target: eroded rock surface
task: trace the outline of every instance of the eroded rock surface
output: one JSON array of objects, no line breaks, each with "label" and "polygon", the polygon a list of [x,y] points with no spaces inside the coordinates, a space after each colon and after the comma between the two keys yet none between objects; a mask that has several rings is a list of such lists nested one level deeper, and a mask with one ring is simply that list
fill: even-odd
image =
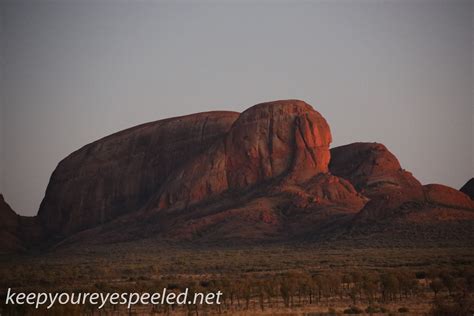
[{"label": "eroded rock surface", "polygon": [[286,100],[259,104],[252,107],[241,114],[227,134],[219,141],[192,161],[175,171],[163,188],[157,204],[158,209],[187,207],[191,203],[199,202],[227,190],[239,190],[246,189],[255,185],[287,174],[295,181],[300,182],[308,179],[318,174],[327,172],[330,158],[329,146],[331,139],[329,127],[324,118],[309,105],[302,101],[296,100]]},{"label": "eroded rock surface", "polygon": [[12,245],[31,245],[36,240],[62,240],[62,244],[90,242],[94,243],[127,241],[143,238],[157,238],[161,240],[201,242],[222,244],[307,240],[313,241],[370,238],[396,238],[401,231],[407,239],[434,236],[442,239],[459,237],[458,231],[465,235],[474,225],[474,202],[461,192],[441,185],[423,185],[409,172],[404,170],[395,156],[384,145],[375,143],[355,143],[328,150],[332,140],[330,129],[325,119],[307,103],[299,100],[283,100],[258,104],[241,113],[227,112],[208,112],[158,121],[138,126],[109,136],[83,147],[61,161],[52,176],[37,218],[25,218],[8,211],[1,211],[0,218],[12,233],[1,238]]},{"label": "eroded rock surface", "polygon": [[121,215],[138,210],[156,193],[170,174],[180,166],[193,159],[215,142],[223,137],[239,114],[232,112],[209,112],[163,120],[142,125],[116,133],[83,147],[62,160],[53,173],[38,214],[44,226],[53,234],[66,235],[104,223]]}]

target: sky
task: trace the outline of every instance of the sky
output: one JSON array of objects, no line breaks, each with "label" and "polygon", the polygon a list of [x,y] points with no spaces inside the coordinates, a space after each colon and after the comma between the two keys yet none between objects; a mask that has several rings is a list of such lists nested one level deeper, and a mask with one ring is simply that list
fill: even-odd
[{"label": "sky", "polygon": [[51,174],[59,161],[75,150],[101,137],[131,126],[168,117],[212,110],[228,110],[241,111],[259,102],[292,98],[305,100],[324,116],[331,126],[334,146],[360,141],[382,142],[397,156],[404,168],[412,172],[422,183],[440,183],[458,188],[474,175],[473,42],[473,1],[386,0],[348,1],[174,1],[7,1],[0,2],[0,190],[14,210],[23,215],[36,215]]}]

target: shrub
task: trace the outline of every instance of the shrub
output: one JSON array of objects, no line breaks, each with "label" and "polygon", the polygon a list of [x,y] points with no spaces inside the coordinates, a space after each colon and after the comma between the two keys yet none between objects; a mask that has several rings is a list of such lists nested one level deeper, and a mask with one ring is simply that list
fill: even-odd
[{"label": "shrub", "polygon": [[369,305],[365,310],[365,312],[370,314],[377,313],[385,313],[389,312],[389,310],[381,306],[373,305]]},{"label": "shrub", "polygon": [[369,314],[378,313],[388,313],[389,311],[388,309],[382,306],[373,305],[369,305],[365,310],[365,312]]},{"label": "shrub", "polygon": [[210,283],[209,281],[205,280],[201,281],[200,282],[200,286],[205,288],[209,287]]},{"label": "shrub", "polygon": [[337,315],[337,313],[335,309],[333,308],[329,308],[328,311],[328,315],[332,316],[335,315],[333,316]]},{"label": "shrub", "polygon": [[346,314],[362,314],[364,311],[362,309],[355,306],[351,306],[350,308],[344,310],[343,313]]},{"label": "shrub", "polygon": [[167,283],[169,284],[165,287],[169,290],[174,290],[179,289],[179,284],[175,283]]},{"label": "shrub", "polygon": [[384,307],[380,307],[380,312],[383,313],[388,313],[389,311],[390,310]]},{"label": "shrub", "polygon": [[436,279],[434,279],[429,285],[430,287],[433,291],[436,297],[438,293],[442,290],[443,290],[444,286],[443,282],[438,278]]},{"label": "shrub", "polygon": [[408,313],[409,311],[409,309],[405,307],[400,307],[398,310],[399,313]]}]

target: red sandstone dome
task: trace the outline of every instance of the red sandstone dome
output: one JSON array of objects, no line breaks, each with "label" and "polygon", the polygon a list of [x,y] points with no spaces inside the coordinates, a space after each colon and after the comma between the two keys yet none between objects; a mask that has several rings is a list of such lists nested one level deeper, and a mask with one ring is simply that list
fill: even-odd
[{"label": "red sandstone dome", "polygon": [[423,185],[410,173],[403,169],[395,156],[384,145],[375,143],[355,143],[330,149],[331,135],[329,126],[324,117],[308,104],[299,100],[282,100],[258,104],[241,113],[231,112],[206,112],[148,123],[119,132],[82,147],[61,161],[53,172],[37,217],[28,219],[12,213],[11,209],[3,207],[0,214],[8,228],[1,239],[25,249],[35,241],[53,244],[65,239],[69,242],[111,242],[152,237],[175,241],[211,242],[215,243],[305,240],[319,241],[346,238],[353,240],[375,234],[381,240],[385,236],[415,238],[443,231],[442,239],[456,238],[461,232],[465,237],[474,231],[474,202],[461,192],[441,185]]},{"label": "red sandstone dome", "polygon": [[288,174],[296,181],[306,180],[319,173],[327,173],[330,157],[329,148],[331,137],[329,126],[323,117],[305,102],[297,100],[280,101],[258,104],[243,112],[232,125],[227,134],[196,158],[175,171],[161,190],[158,208],[180,207],[182,208],[228,190],[239,190]]}]

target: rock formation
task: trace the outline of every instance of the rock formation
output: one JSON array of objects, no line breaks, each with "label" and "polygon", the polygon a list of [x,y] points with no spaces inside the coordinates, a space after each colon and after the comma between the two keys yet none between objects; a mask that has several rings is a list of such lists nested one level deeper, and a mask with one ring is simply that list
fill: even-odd
[{"label": "rock formation", "polygon": [[460,232],[471,234],[474,221],[474,201],[459,191],[440,185],[423,185],[410,173],[402,169],[397,159],[384,145],[375,143],[355,143],[330,149],[331,133],[326,120],[307,103],[297,100],[285,100],[258,104],[241,113],[227,112],[209,112],[168,119],[140,125],[106,137],[83,147],[62,160],[52,175],[37,218],[23,218],[4,207],[0,213],[4,227],[1,240],[13,245],[28,246],[39,239],[50,243],[107,242],[128,241],[139,238],[158,238],[173,241],[207,242],[221,244],[300,240],[337,240],[343,238],[354,239],[384,232],[376,237],[391,236],[402,229],[405,236],[419,237],[445,228],[448,233],[439,234],[438,238],[445,239]]},{"label": "rock formation", "polygon": [[11,230],[12,228],[16,228],[18,225],[19,220],[19,216],[13,211],[9,205],[5,200],[3,195],[1,193],[0,196],[0,228],[2,228],[2,230]]},{"label": "rock formation", "polygon": [[287,100],[276,102],[263,103],[254,106],[242,113],[225,136],[195,159],[175,171],[161,191],[159,199],[158,208],[162,209],[171,207],[182,208],[228,190],[238,190],[245,189],[286,174],[290,174],[296,182],[306,180],[319,173],[327,172],[330,157],[329,148],[331,137],[329,127],[324,118],[310,106],[304,102],[296,100]]},{"label": "rock formation", "polygon": [[370,199],[358,217],[376,217],[388,212],[395,210],[407,201],[424,201],[423,187],[410,173],[402,169],[397,159],[384,145],[376,143],[355,143],[331,149],[332,158],[330,166],[331,173],[349,180],[356,188],[359,192]]},{"label": "rock formation", "polygon": [[0,193],[0,253],[16,252],[25,250],[42,242],[44,238],[42,229],[36,217],[30,217],[20,216],[14,212],[4,199],[3,195]]},{"label": "rock formation", "polygon": [[142,125],[119,132],[87,145],[73,153],[60,162],[52,175],[38,213],[39,218],[46,229],[51,233],[65,236],[81,230],[99,225],[124,214],[139,210],[153,196],[172,172],[204,151],[216,141],[223,137],[239,114],[232,112],[209,112],[163,120]]},{"label": "rock formation", "polygon": [[0,253],[5,252],[17,251],[23,249],[23,243],[20,239],[17,233],[20,221],[19,216],[12,210],[10,206],[6,203],[2,194],[0,194]]},{"label": "rock formation", "polygon": [[469,196],[470,198],[474,200],[474,178],[472,178],[459,190]]}]

